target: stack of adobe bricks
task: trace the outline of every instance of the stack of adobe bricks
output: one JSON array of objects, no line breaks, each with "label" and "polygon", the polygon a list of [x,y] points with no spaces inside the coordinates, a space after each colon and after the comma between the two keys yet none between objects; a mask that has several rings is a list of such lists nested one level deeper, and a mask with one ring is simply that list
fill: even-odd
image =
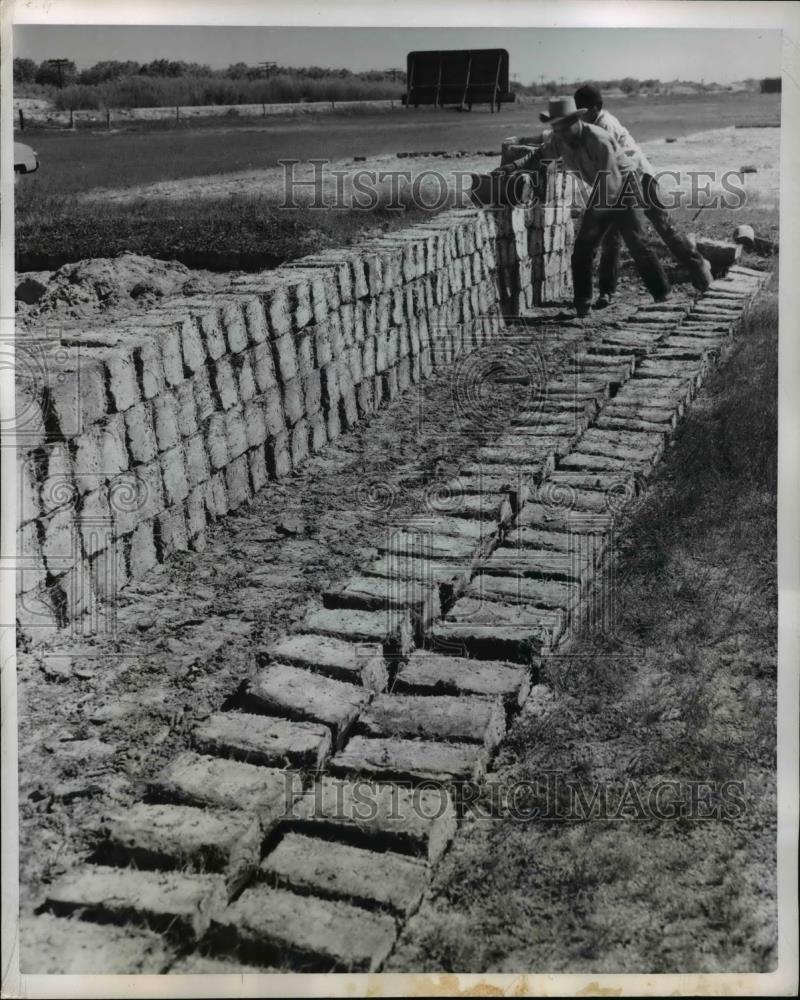
[{"label": "stack of adobe bricks", "polygon": [[94,330],[61,331],[57,339],[18,346],[17,439],[19,478],[18,623],[32,639],[70,622],[88,631],[104,600],[175,551],[203,548],[207,525],[251,499],[270,479],[285,477],[316,451],[437,368],[503,332],[509,312],[507,292],[516,290],[519,309],[562,295],[572,235],[562,176],[551,169],[544,186],[546,204],[510,210],[452,210],[416,226],[343,249],[312,255],[274,271],[237,278],[212,298],[170,298],[143,315]]}]

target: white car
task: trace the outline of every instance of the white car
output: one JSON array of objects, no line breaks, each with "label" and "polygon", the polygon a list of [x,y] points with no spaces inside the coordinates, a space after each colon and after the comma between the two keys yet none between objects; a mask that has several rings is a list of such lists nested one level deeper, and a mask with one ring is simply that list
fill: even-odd
[{"label": "white car", "polygon": [[14,167],[15,175],[20,173],[22,174],[34,172],[39,168],[39,163],[38,154],[30,147],[22,143],[14,142]]}]

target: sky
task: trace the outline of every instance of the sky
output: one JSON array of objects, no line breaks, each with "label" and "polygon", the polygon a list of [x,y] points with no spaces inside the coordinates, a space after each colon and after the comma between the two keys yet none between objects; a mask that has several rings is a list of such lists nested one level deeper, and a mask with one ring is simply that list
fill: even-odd
[{"label": "sky", "polygon": [[615,79],[624,77],[693,80],[726,84],[749,77],[780,75],[781,35],[779,31],[750,29],[542,28],[386,28],[138,26],[15,25],[13,38],[14,55],[41,61],[48,58],[69,58],[81,69],[105,59],[145,61],[161,58],[202,63],[218,69],[239,61],[254,65],[267,59],[289,67],[310,65],[355,70],[405,68],[406,53],[415,49],[504,48],[509,50],[511,75],[524,85],[539,79]]}]

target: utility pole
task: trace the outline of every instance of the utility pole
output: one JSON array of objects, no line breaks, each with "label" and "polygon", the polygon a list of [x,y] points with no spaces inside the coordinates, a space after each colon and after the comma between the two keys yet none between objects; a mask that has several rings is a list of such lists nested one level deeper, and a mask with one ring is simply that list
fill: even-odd
[{"label": "utility pole", "polygon": [[277,63],[273,61],[265,61],[258,64],[264,68],[265,74],[265,78],[269,79],[272,75],[275,69],[276,69]]},{"label": "utility pole", "polygon": [[58,59],[47,59],[48,64],[56,66],[58,70],[59,84],[59,89],[63,89],[63,67],[71,61],[62,57]]}]

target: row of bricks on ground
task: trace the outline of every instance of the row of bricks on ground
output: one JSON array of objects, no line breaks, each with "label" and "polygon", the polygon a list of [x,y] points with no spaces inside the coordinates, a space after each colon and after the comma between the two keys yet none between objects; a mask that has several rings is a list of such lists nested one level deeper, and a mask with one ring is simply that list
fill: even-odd
[{"label": "row of bricks on ground", "polygon": [[[165,553],[172,550],[185,547],[187,537],[199,537],[183,530],[183,516],[181,510],[167,512],[167,528],[162,530],[162,537],[168,539],[167,546],[151,545],[149,539],[149,532],[147,538],[134,546],[133,564],[137,567],[149,567],[155,559],[154,552],[164,550]],[[624,400],[618,400],[614,412],[609,414],[604,420],[604,427],[608,429],[618,429],[629,425],[630,419],[627,415],[627,411],[620,412],[619,408],[624,405]],[[26,556],[33,556],[34,566],[38,565],[35,555],[35,546],[36,538],[32,536],[23,541],[23,550]],[[672,356],[669,363],[676,364],[673,358],[676,351],[684,356],[690,347],[685,338],[681,343],[670,349]],[[56,535],[61,538],[68,550],[73,551],[74,542],[66,541],[63,534],[64,526],[60,522],[55,524]],[[58,553],[50,545],[50,550],[54,557],[55,564],[59,565],[58,559],[62,559],[63,565],[63,555],[57,543]],[[666,374],[664,366],[665,362],[663,360],[655,370],[653,374]],[[234,502],[247,498],[245,489],[244,497],[240,499],[238,495],[244,491],[240,489],[233,492]],[[255,472],[251,472],[253,483],[260,482],[263,476]],[[93,533],[93,538],[97,539],[98,535],[96,524],[90,524],[90,529]],[[637,418],[637,426],[643,430],[648,428],[642,426],[643,421]],[[150,489],[151,496],[157,497],[159,491]],[[288,459],[283,463],[287,469],[292,465]],[[651,406],[649,413],[642,414],[645,418],[653,415]],[[701,348],[708,347],[708,341],[701,342]],[[102,543],[94,541],[93,546],[102,547]],[[90,503],[87,509],[92,512],[93,508]],[[193,520],[190,515],[188,524],[192,524]],[[296,447],[294,458],[298,459],[297,451]],[[642,373],[648,373],[646,366]],[[278,461],[279,471],[282,463]],[[651,328],[654,334],[656,333],[655,328]],[[675,314],[669,314],[673,319]],[[304,430],[301,437],[305,437]],[[34,578],[37,573],[34,569]],[[158,534],[158,528],[156,524],[156,531]],[[160,505],[157,501],[156,508]],[[197,523],[197,517],[193,522]],[[202,533],[198,536],[202,538]]]},{"label": "row of bricks on ground", "polygon": [[[51,892],[50,906],[66,911],[82,906],[142,913],[190,926],[195,937],[207,934],[210,947],[240,960],[250,947],[258,949],[259,955],[288,952],[307,961],[326,961],[342,968],[375,968],[391,948],[397,930],[383,914],[364,914],[362,906],[394,908],[403,917],[416,905],[425,885],[423,873],[392,865],[393,859],[362,852],[342,844],[319,843],[301,833],[288,835],[261,861],[258,884],[248,887],[236,903],[225,908],[225,895],[231,887],[231,869],[213,884],[196,881],[210,876],[145,875],[153,884],[134,893],[130,872],[94,869],[71,878]],[[163,858],[165,829],[173,856],[183,864],[199,851],[197,838],[185,840],[185,829],[197,829],[198,817],[153,811],[159,807],[140,805],[140,815],[121,817],[108,833],[119,849],[155,850]],[[176,784],[181,786],[180,801],[192,800],[198,788],[230,786],[230,782],[208,782],[203,774],[204,762],[189,755],[174,763],[167,783],[174,798]],[[287,668],[276,663],[272,677],[259,677],[251,686],[271,710],[286,697]],[[223,970],[226,959],[197,957],[186,964],[185,969]],[[191,906],[153,905],[153,899],[164,900],[165,892],[173,900],[189,893]],[[377,712],[379,732],[388,714],[394,727],[402,716],[385,705]],[[135,964],[154,947],[145,934],[131,961]],[[272,650],[281,659],[291,659],[290,638]],[[452,677],[453,658],[416,653],[410,659],[450,661]],[[196,906],[201,892],[217,895],[214,904]],[[242,833],[237,840],[235,870],[242,865]],[[219,855],[229,867],[233,861],[232,852],[223,848]],[[222,819],[222,842],[230,842],[230,829]],[[183,829],[185,841],[176,848],[176,831]],[[186,774],[199,766],[202,773],[187,780]],[[331,931],[333,925],[347,930],[346,937]],[[354,951],[352,934],[359,929],[359,944]],[[311,641],[305,649],[319,649],[319,644]],[[463,661],[468,673],[476,664]],[[430,676],[430,662],[420,666]],[[231,766],[230,762],[217,761],[217,766]],[[251,871],[257,865],[254,856],[250,861]],[[696,376],[690,373],[689,384],[694,385]],[[333,900],[319,899],[320,895],[333,896]],[[315,894],[299,896],[294,890]],[[375,728],[375,711],[369,725]],[[178,888],[173,880],[184,880]]]},{"label": "row of bricks on ground", "polygon": [[[164,931],[162,955],[197,942],[221,956],[235,954],[242,945],[257,948],[261,967],[273,948],[314,964],[321,962],[338,969],[374,968],[392,944],[401,923],[418,907],[428,881],[429,865],[439,858],[455,832],[456,813],[448,792],[433,788],[419,789],[323,776],[304,790],[301,776],[290,771],[191,752],[181,754],[151,783],[149,800],[106,820],[100,825],[102,859],[118,866],[134,861],[138,869],[94,864],[71,874],[46,891],[45,909],[61,915],[73,913],[88,919],[135,921],[128,929],[134,943],[151,939],[146,925]],[[40,916],[27,923],[29,962],[44,941],[40,934],[75,940],[103,937],[92,924]],[[265,904],[271,916],[261,925],[252,908]],[[127,962],[139,955],[139,948],[122,950]],[[234,904],[229,899],[245,888]]]},{"label": "row of bricks on ground", "polygon": [[[431,347],[407,336],[408,328],[393,328],[379,352],[374,337],[318,369],[298,362],[293,356],[278,365],[278,374],[264,350],[254,349],[255,358],[244,357],[237,371],[226,357],[176,388],[97,422],[90,430],[69,440],[46,444],[28,453],[21,472],[20,523],[24,523],[41,513],[48,513],[68,500],[66,485],[72,483],[81,495],[96,489],[100,480],[109,480],[160,455],[171,468],[185,452],[190,477],[204,478],[203,468],[219,469],[247,448],[283,434],[305,417],[319,425],[318,414],[324,414],[328,437],[338,437],[336,423],[338,411],[350,423],[357,408],[363,417],[373,412],[385,397],[390,398],[463,352],[471,350],[499,331],[498,315],[434,331],[440,336]],[[168,478],[175,478],[164,468],[165,489],[169,492]],[[317,442],[322,431],[315,426],[311,438]]]},{"label": "row of bricks on ground", "polygon": [[[376,357],[391,351],[391,337],[433,344],[445,331],[490,313],[497,296],[494,276],[458,290],[418,282],[404,290],[341,309],[312,325],[288,329],[267,341],[263,305],[253,299],[242,310],[237,304],[184,300],[178,314],[174,302],[114,331],[101,333],[79,332],[62,334],[62,344],[40,345],[41,358],[33,354],[28,377],[23,367],[17,381],[17,433],[23,443],[36,446],[50,436],[73,437],[110,413],[123,412],[205,372],[220,372],[223,393],[227,370],[262,369],[262,381],[267,379],[266,367],[286,383],[300,371],[323,367],[363,341],[371,341]],[[114,342],[114,347],[97,347],[98,342]],[[154,331],[151,336],[140,336],[147,327]]]},{"label": "row of bricks on ground", "polygon": [[[254,908],[261,904],[275,905],[281,912],[284,906],[293,907],[297,901],[293,893],[257,886],[246,890],[241,899],[247,899],[247,904],[237,908],[233,921],[228,921],[226,926],[233,928],[234,940],[238,943],[249,941],[260,946],[270,943],[282,949],[298,950],[306,955],[338,962],[344,960],[344,967],[356,967],[352,951],[338,951],[337,939],[328,933],[319,934],[320,929],[327,926],[327,918],[320,913],[320,905],[325,913],[325,904],[316,899],[306,905],[305,930],[298,933],[296,925],[286,926],[278,932],[272,924],[254,919]],[[354,887],[354,880],[350,879],[350,887],[344,891],[337,865],[336,853],[342,850],[342,845],[336,845],[321,867],[314,853],[314,843],[312,839],[300,837],[284,839],[277,850],[268,855],[266,867],[275,876],[288,881],[290,889],[300,887],[305,891],[320,892],[320,886],[336,885],[341,895],[350,898],[359,893]],[[288,668],[277,666],[278,677],[263,678],[255,683],[255,690],[260,691],[268,706],[274,709],[276,699],[285,698],[286,676],[281,677],[281,671],[285,675]],[[145,814],[134,821],[134,825],[151,832],[159,824],[152,821],[160,815],[160,822],[174,833],[176,826],[176,817],[153,813],[144,806]],[[378,924],[373,917],[370,923],[372,933],[369,938],[370,945],[356,961],[362,966],[366,964],[372,965],[379,960],[378,956],[383,954],[380,939],[374,936]],[[56,892],[56,905],[66,905],[68,909],[74,905],[75,891],[69,892],[62,887],[61,893]],[[383,726],[388,710],[393,726],[397,727],[398,713],[383,705]],[[92,876],[96,882],[106,876],[113,880],[125,877],[120,873],[102,873],[98,875],[96,871]],[[130,847],[131,843],[131,828],[126,826],[121,839]],[[396,907],[404,894],[395,889],[391,895]],[[351,855],[339,868],[357,868]],[[388,941],[387,948],[392,946],[393,934],[387,923]],[[337,917],[355,916],[348,910],[340,910]],[[142,829],[136,831],[134,841],[141,843]],[[95,899],[102,905],[108,894],[100,891],[103,900]],[[382,861],[379,873],[385,877],[385,865]],[[410,728],[414,725],[407,714],[406,726]],[[374,903],[375,891],[369,892],[370,903]],[[378,711],[378,731],[381,730],[381,712]],[[278,654],[283,658],[288,658],[285,651]],[[374,862],[374,857],[366,861],[368,871],[370,861]],[[177,826],[186,821],[185,817],[177,822]],[[424,658],[430,655],[425,653],[416,655]],[[314,862],[308,866],[309,855]],[[85,886],[86,881],[83,877],[80,884]],[[119,829],[115,837],[120,840]],[[209,918],[209,927],[213,922],[213,918]],[[119,896],[115,891],[114,897],[119,900]],[[375,723],[374,717],[371,724],[374,729]],[[185,852],[179,856],[185,860]],[[375,881],[373,872],[370,882]],[[415,704],[414,709],[419,710],[419,706]],[[428,702],[431,707],[436,702]],[[315,884],[315,879],[319,879],[319,884]],[[695,381],[692,375],[690,383]],[[159,849],[163,851],[163,844]],[[297,873],[302,869],[302,874]]]}]

